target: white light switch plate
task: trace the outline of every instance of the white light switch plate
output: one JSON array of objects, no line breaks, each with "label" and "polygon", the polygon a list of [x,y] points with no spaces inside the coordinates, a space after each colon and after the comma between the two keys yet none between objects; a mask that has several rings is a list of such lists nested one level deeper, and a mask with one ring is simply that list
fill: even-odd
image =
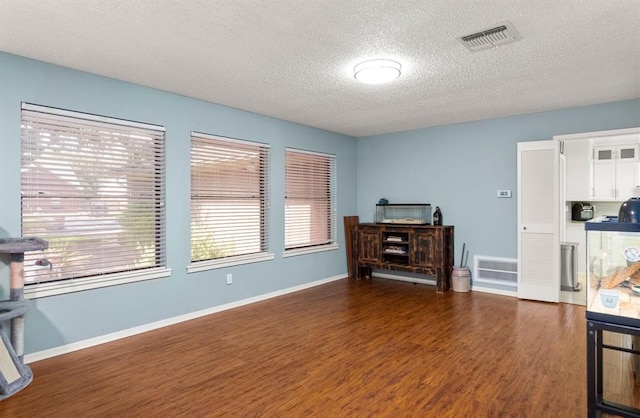
[{"label": "white light switch plate", "polygon": [[497,197],[500,198],[510,198],[512,197],[512,193],[511,190],[498,190],[497,193]]}]

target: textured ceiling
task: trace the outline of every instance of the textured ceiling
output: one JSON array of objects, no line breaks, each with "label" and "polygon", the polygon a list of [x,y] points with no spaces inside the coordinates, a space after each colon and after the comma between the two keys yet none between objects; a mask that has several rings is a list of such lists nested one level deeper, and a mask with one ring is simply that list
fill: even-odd
[{"label": "textured ceiling", "polygon": [[[540,111],[640,98],[640,0],[314,0],[56,0],[0,0],[0,50],[31,58],[357,137]],[[403,75],[391,84],[374,86],[357,84],[351,70],[360,60],[390,57],[402,62]],[[502,21],[511,21],[522,38],[517,42],[478,52],[469,52],[456,38],[495,26]]]}]

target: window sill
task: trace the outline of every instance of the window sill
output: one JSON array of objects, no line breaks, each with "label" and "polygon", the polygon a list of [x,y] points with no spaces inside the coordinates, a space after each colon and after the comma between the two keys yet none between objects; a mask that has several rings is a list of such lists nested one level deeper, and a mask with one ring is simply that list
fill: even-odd
[{"label": "window sill", "polygon": [[339,244],[327,244],[318,246],[308,247],[285,250],[283,254],[283,258],[292,257],[302,255],[315,253],[335,250],[339,249]]},{"label": "window sill", "polygon": [[34,284],[26,284],[24,290],[25,298],[32,299],[76,292],[135,282],[167,277],[171,276],[171,269],[165,268],[155,268],[136,271],[88,277],[79,279],[72,279],[63,281]]},{"label": "window sill", "polygon": [[222,259],[193,262],[187,267],[187,272],[191,273],[227,267],[252,263],[266,261],[274,259],[274,254],[270,253],[261,253],[255,254],[232,257]]}]

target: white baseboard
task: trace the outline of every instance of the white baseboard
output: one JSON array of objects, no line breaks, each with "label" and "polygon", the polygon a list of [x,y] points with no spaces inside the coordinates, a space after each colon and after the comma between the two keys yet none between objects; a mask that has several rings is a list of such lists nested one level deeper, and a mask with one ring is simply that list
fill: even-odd
[{"label": "white baseboard", "polygon": [[473,291],[495,294],[500,295],[513,297],[517,297],[517,291],[515,290],[505,290],[473,285],[471,289]]},{"label": "white baseboard", "polygon": [[394,280],[404,281],[414,283],[419,283],[423,284],[436,286],[436,280],[431,279],[417,278],[400,275],[383,273],[375,272],[372,277],[377,277]]},{"label": "white baseboard", "polygon": [[[372,276],[382,278],[423,284],[437,286],[436,280],[431,279],[427,279],[417,278],[399,275],[376,272]],[[473,291],[481,292],[513,297],[517,297],[517,290],[510,291],[510,290],[495,289],[495,288],[473,285],[471,289]]]},{"label": "white baseboard", "polygon": [[25,355],[23,361],[27,364],[102,344],[150,331],[208,315],[265,300],[295,292],[343,279],[348,277],[347,273],[331,277],[257,296],[221,305],[163,320],[116,332],[61,346]]}]

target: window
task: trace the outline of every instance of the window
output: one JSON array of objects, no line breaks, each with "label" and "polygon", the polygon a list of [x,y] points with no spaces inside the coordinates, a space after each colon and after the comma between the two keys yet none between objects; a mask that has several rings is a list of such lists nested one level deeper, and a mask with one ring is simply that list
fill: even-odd
[{"label": "window", "polygon": [[231,265],[272,259],[273,255],[268,253],[268,208],[269,196],[268,181],[269,145],[193,132],[191,139],[191,264],[188,270],[190,272]]},{"label": "window", "polygon": [[45,296],[170,275],[165,265],[164,152],[164,127],[27,104],[22,104],[22,161],[21,184],[22,236],[38,236],[50,242],[48,250],[25,254],[25,293],[31,297]]},{"label": "window", "polygon": [[302,253],[336,248],[335,171],[335,156],[331,155],[298,150],[287,148],[286,153],[286,163],[285,174],[286,180],[285,203],[285,253],[294,254],[298,251]]}]

